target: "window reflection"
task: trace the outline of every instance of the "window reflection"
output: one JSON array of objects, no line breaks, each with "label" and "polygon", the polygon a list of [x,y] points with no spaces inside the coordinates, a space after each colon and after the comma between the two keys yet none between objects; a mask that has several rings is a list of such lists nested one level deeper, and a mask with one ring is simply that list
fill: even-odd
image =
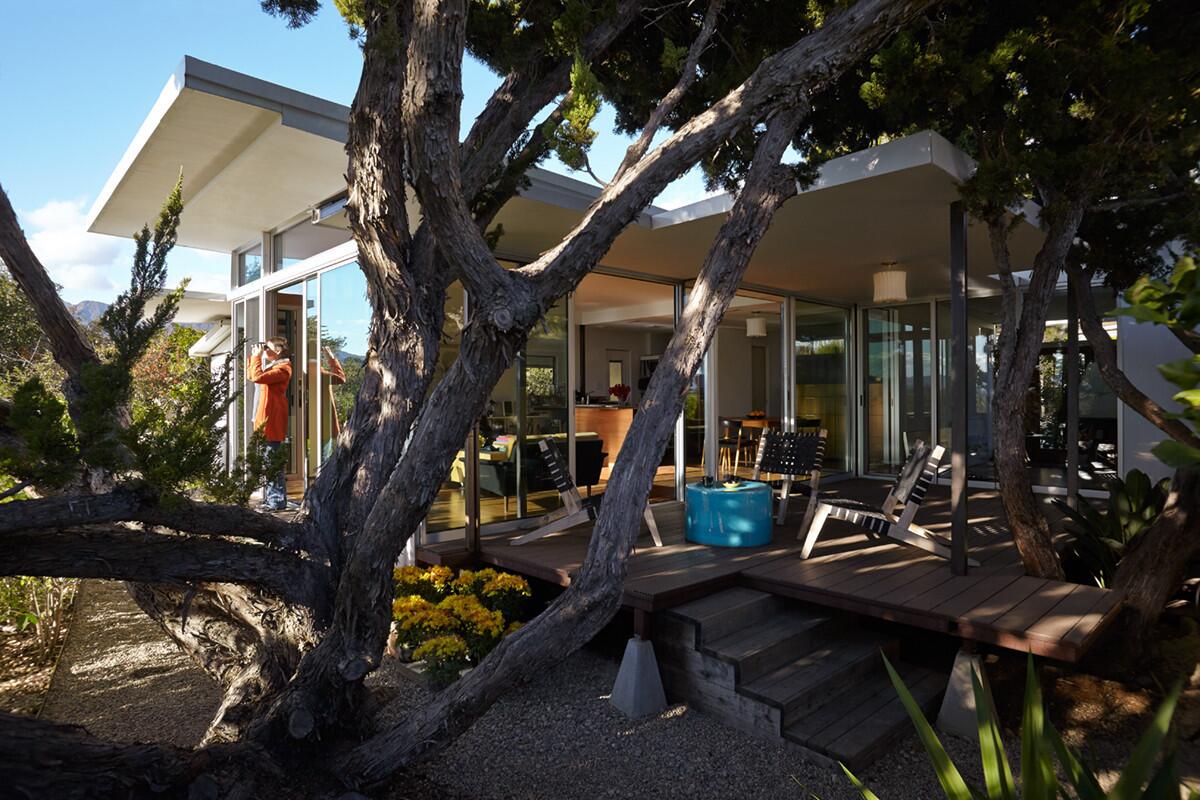
[{"label": "window reflection", "polygon": [[241,286],[259,279],[262,274],[262,260],[263,248],[261,242],[255,246],[238,254],[238,278],[237,285]]},{"label": "window reflection", "polygon": [[320,274],[319,331],[319,352],[314,354],[320,376],[320,458],[322,462],[332,454],[334,442],[347,421],[363,379],[371,315],[366,293],[366,279],[356,262]]}]

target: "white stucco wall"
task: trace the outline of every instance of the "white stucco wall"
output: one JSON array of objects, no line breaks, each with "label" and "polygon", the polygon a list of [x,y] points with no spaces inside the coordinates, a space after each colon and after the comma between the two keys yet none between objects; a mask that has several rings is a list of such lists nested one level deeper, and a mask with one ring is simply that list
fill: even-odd
[{"label": "white stucco wall", "polygon": [[[1120,317],[1118,331],[1118,352],[1122,369],[1133,384],[1169,410],[1178,410],[1178,404],[1171,399],[1177,390],[1160,375],[1157,369],[1158,365],[1190,356],[1190,352],[1165,327],[1144,323],[1138,323],[1127,317]],[[1121,403],[1119,410],[1121,438],[1119,455],[1122,475],[1134,468],[1140,469],[1156,480],[1170,475],[1173,471],[1157,459],[1150,451],[1165,435],[1136,412]]]}]

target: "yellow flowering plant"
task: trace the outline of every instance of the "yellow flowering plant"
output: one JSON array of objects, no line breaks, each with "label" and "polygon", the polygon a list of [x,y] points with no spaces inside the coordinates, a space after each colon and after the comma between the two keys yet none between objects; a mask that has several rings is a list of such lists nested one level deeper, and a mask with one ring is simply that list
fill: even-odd
[{"label": "yellow flowering plant", "polygon": [[468,646],[472,661],[478,662],[492,649],[502,636],[505,628],[504,616],[496,611],[489,610],[473,595],[450,595],[438,604],[438,609],[450,613],[460,622],[459,631]]},{"label": "yellow flowering plant", "polygon": [[490,609],[500,612],[507,619],[519,618],[524,616],[532,595],[528,582],[520,576],[508,573],[499,573],[486,582],[481,589],[480,594],[483,604]]},{"label": "yellow flowering plant", "polygon": [[468,655],[469,651],[468,646],[462,637],[455,634],[447,634],[430,638],[414,651],[414,658],[425,662],[425,672],[433,689],[439,690],[453,683],[458,678],[461,671],[469,666]]},{"label": "yellow flowering plant", "polygon": [[454,571],[443,565],[428,568],[402,567],[394,569],[395,591],[392,630],[388,652],[403,659],[426,662],[425,674],[437,689],[456,679],[461,669],[479,663],[502,639],[520,628],[533,595],[527,581],[519,576],[490,569]]}]

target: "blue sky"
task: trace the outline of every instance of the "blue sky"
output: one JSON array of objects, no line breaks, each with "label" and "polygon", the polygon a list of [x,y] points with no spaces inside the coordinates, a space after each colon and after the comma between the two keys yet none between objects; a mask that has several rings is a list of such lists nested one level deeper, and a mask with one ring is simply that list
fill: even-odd
[{"label": "blue sky", "polygon": [[[130,242],[84,232],[86,214],[167,80],[185,54],[342,103],[352,101],[362,59],[330,1],[308,27],[290,31],[283,22],[262,12],[256,0],[124,0],[106,3],[72,1],[56,3],[52,22],[41,4],[5,0],[0,3],[0,107],[5,124],[0,124],[0,179],[34,247],[70,303],[83,299],[110,300],[127,283]],[[190,274],[195,289],[220,290],[228,283],[228,256],[180,248],[172,255],[171,282]],[[464,125],[474,118],[499,80],[478,63],[468,63],[464,71]],[[628,141],[612,133],[612,115],[605,112],[595,126],[601,135],[593,152],[593,164],[602,176],[614,170]],[[693,173],[667,189],[656,202],[672,208],[704,196],[699,177]],[[564,166],[548,162],[547,167],[567,174]]]}]

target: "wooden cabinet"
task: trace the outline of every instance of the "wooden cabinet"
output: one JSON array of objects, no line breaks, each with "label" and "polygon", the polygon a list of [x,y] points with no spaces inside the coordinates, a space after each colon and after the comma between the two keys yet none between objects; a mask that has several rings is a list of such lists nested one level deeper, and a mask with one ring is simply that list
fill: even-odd
[{"label": "wooden cabinet", "polygon": [[577,406],[575,413],[576,432],[594,432],[603,442],[603,449],[607,454],[603,465],[609,467],[614,464],[621,447],[632,423],[634,411],[633,407],[599,406]]}]

